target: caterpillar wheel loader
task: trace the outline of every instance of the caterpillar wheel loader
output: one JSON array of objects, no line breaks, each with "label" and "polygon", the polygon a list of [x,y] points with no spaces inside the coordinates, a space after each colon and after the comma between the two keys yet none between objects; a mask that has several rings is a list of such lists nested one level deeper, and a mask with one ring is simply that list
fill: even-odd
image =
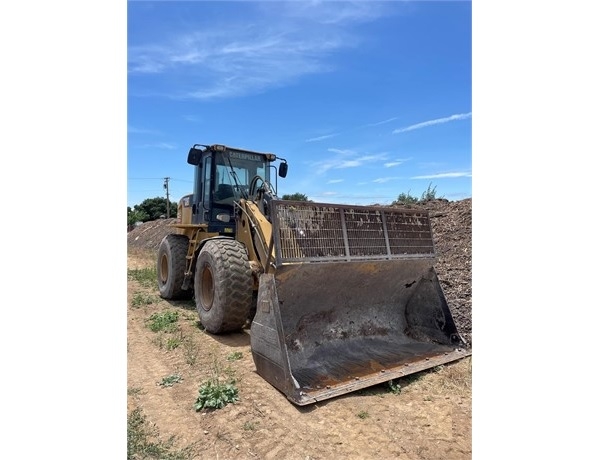
[{"label": "caterpillar wheel loader", "polygon": [[275,155],[219,145],[194,144],[189,151],[187,162],[195,167],[193,193],[180,198],[174,230],[161,241],[157,259],[158,285],[161,297],[168,299],[194,298],[202,326],[211,334],[222,334],[241,330],[250,324],[251,351],[258,374],[295,404],[301,406],[341,395],[463,358],[472,353],[458,332],[434,268],[435,254],[428,212],[388,207],[370,207],[283,200],[277,197],[277,177],[285,178],[288,167],[286,160]]}]

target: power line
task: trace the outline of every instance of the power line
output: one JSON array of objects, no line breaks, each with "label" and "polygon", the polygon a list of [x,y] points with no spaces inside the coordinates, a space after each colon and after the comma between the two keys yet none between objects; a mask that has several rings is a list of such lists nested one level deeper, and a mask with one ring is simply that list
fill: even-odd
[{"label": "power line", "polygon": [[[165,178],[163,177],[159,177],[155,178],[129,178],[126,180],[161,180]],[[193,181],[191,180],[187,180],[174,178],[170,178],[170,180],[175,181],[191,183],[193,183]]]},{"label": "power line", "polygon": [[155,178],[129,178],[126,180],[160,180],[164,178],[157,177]]}]

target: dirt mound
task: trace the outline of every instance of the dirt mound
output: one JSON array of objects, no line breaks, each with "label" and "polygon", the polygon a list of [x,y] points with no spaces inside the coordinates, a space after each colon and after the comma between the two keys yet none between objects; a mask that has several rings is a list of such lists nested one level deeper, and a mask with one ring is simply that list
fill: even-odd
[{"label": "dirt mound", "polygon": [[471,348],[472,344],[472,247],[472,198],[453,202],[442,199],[435,200],[412,206],[427,209],[430,215],[434,243],[437,254],[437,262],[435,267],[449,306],[459,331]]},{"label": "dirt mound", "polygon": [[[441,284],[458,329],[461,334],[471,348],[472,324],[472,293],[471,289],[472,271],[472,200],[470,198],[458,201],[449,201],[445,199],[438,199],[406,206],[410,208],[427,209],[430,214],[434,242],[437,253],[437,262],[435,267]],[[153,221],[147,222],[133,229],[127,236],[128,247],[157,250],[163,237],[174,230],[169,226],[174,224],[176,219],[160,219]]]},{"label": "dirt mound", "polygon": [[170,226],[176,222],[175,218],[170,219],[162,219],[146,222],[136,227],[128,233],[127,238],[128,247],[131,248],[150,249],[157,250],[163,237],[174,231]]}]

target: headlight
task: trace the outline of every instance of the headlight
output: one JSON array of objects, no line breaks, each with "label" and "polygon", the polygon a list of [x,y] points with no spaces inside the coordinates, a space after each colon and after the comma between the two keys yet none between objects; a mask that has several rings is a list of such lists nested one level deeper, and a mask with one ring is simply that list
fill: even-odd
[{"label": "headlight", "polygon": [[224,222],[226,223],[230,221],[230,214],[224,213],[219,213],[221,214],[217,214],[216,219],[222,222]]}]

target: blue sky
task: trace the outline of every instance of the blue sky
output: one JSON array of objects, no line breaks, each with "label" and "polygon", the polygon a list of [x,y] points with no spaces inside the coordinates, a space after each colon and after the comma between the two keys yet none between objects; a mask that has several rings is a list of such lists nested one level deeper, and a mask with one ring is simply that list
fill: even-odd
[{"label": "blue sky", "polygon": [[194,1],[181,2],[129,1],[127,8],[127,204],[132,207],[147,198],[165,195],[164,178],[168,176],[170,197],[173,202],[192,190],[193,168],[186,163],[187,151],[194,144],[221,144],[274,153],[287,159],[290,168],[286,179],[278,179],[278,194],[305,193],[312,201],[353,204],[389,204],[403,192],[419,197],[430,185],[439,196],[455,201],[472,196],[472,3],[467,1],[437,2],[372,2],[310,1],[216,2]]},{"label": "blue sky", "polygon": [[[192,176],[185,154],[192,143],[220,142],[273,151],[290,160],[289,178],[280,182],[280,191],[321,195],[347,187],[328,201],[361,193],[379,197],[377,178],[402,176],[391,197],[410,189],[418,194],[429,182],[409,177],[473,170],[473,336],[480,359],[474,360],[474,458],[511,458],[518,444],[523,458],[589,458],[598,451],[596,424],[558,423],[558,419],[581,420],[600,409],[596,379],[579,379],[574,392],[574,372],[553,372],[553,385],[545,384],[558,363],[570,363],[573,369],[590,369],[590,353],[574,353],[574,347],[555,347],[551,353],[538,352],[551,331],[561,331],[563,343],[578,344],[579,350],[597,350],[600,310],[595,308],[597,271],[585,269],[601,255],[588,219],[594,222],[598,177],[595,161],[601,151],[598,109],[601,105],[601,68],[597,60],[601,30],[593,2],[473,2],[473,100],[470,95],[469,23],[466,2],[388,2],[346,11],[341,4],[313,3],[303,12],[291,4],[242,5],[244,14],[232,10],[233,4],[190,2],[181,6],[208,9],[201,13],[176,12],[176,5],[164,3],[12,1],[0,16],[3,64],[0,112],[2,119],[3,190],[7,200],[16,199],[23,207],[4,229],[4,324],[23,324],[24,312],[32,313],[25,336],[43,344],[4,354],[4,366],[21,379],[3,379],[7,390],[2,412],[11,420],[5,450],[20,453],[29,438],[20,428],[31,424],[30,411],[23,411],[23,403],[39,392],[39,367],[29,363],[51,363],[53,375],[76,377],[78,385],[65,384],[66,378],[44,379],[44,410],[35,414],[45,429],[36,431],[37,443],[27,443],[29,456],[43,457],[52,449],[75,458],[91,444],[100,458],[117,458],[125,450],[126,337],[127,249],[124,201],[130,202],[134,188],[145,196],[163,196],[162,177],[172,176],[171,190],[180,195],[190,188]],[[444,195],[471,193],[467,178],[431,180]],[[319,162],[337,159],[340,166],[380,152],[391,156],[359,167],[331,168],[318,175]],[[198,59],[211,50],[202,68],[182,64],[195,58],[180,45],[194,32],[205,35],[209,48],[188,41]],[[163,73],[133,75],[130,71],[136,48],[148,56],[137,64],[163,64]],[[263,65],[242,76],[223,72],[249,68],[249,42]],[[23,328],[7,327],[3,334],[6,344],[23,344]],[[572,241],[582,234],[594,238],[584,251],[552,243]],[[210,100],[197,97],[229,89],[249,91]],[[164,9],[153,17],[133,14],[130,8]],[[579,285],[566,281],[566,268],[577,267]],[[90,395],[105,395],[90,419]],[[400,133],[392,131],[435,120],[447,120]],[[499,379],[499,368],[527,378]],[[387,168],[383,163],[408,158],[401,166]],[[24,242],[34,242],[35,249],[24,256]],[[574,327],[566,327],[570,318],[585,318]],[[474,111],[473,119],[448,118]],[[426,160],[446,163],[426,169]],[[327,149],[349,150],[348,158]],[[568,389],[567,398],[558,398],[558,389]],[[97,444],[98,432],[111,442]],[[222,51],[234,54],[233,67]],[[64,443],[65,426],[72,436]],[[172,49],[180,59],[168,60]],[[331,135],[320,142],[307,140]]]}]

